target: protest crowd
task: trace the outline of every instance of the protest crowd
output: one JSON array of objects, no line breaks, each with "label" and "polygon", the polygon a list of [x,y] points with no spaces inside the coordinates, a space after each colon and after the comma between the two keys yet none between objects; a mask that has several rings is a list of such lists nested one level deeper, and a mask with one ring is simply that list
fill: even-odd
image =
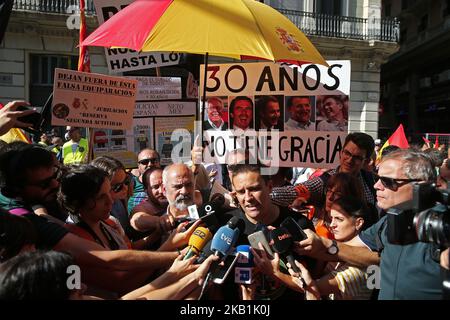
[{"label": "protest crowd", "polygon": [[[90,146],[80,127],[67,127],[66,137],[59,137],[54,130],[41,135],[37,144],[18,141],[0,144],[0,299],[41,299],[64,300],[72,299],[233,300],[298,300],[443,299],[441,269],[449,269],[448,248],[429,242],[394,244],[388,240],[389,210],[412,199],[414,184],[433,183],[437,189],[446,189],[450,173],[449,155],[446,150],[419,146],[379,148],[380,143],[366,133],[352,132],[346,136],[339,153],[339,164],[331,170],[291,167],[267,168],[250,150],[238,149],[230,151],[225,164],[202,163],[204,148],[196,143],[189,151],[190,161],[161,165],[161,155],[154,149],[143,148],[136,154],[137,162],[133,170],[127,169],[120,160],[107,155],[92,158],[88,155]],[[17,107],[29,105],[23,101],[12,101],[0,109],[0,133],[4,134],[12,128],[28,127],[19,119],[34,111],[18,111]],[[236,98],[231,126],[248,125],[251,114],[247,114],[248,99]],[[258,123],[267,127],[279,125],[278,99],[270,98],[272,111],[258,113]],[[208,125],[219,132],[229,125],[218,118],[222,103],[216,99]],[[292,109],[291,122],[302,122]],[[303,102],[302,110],[309,110],[308,101]]]}]

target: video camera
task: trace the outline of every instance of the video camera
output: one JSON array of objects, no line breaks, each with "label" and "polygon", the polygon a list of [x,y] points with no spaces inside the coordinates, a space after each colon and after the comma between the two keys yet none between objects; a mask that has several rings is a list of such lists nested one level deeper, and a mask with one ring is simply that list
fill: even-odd
[{"label": "video camera", "polygon": [[405,202],[388,210],[387,223],[387,239],[391,244],[405,245],[421,241],[421,242],[434,243],[442,248],[450,247],[450,235],[449,184],[445,190],[437,190],[435,184],[429,183],[415,183],[413,186],[413,200]]}]

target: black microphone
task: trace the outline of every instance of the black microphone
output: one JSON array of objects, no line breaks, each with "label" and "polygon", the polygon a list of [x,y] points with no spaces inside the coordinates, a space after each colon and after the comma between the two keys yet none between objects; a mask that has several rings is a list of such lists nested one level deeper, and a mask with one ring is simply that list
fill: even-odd
[{"label": "black microphone", "polygon": [[270,244],[273,250],[281,255],[285,259],[290,263],[291,267],[295,272],[300,273],[300,270],[295,263],[295,258],[293,257],[291,249],[293,244],[293,238],[286,228],[282,227],[278,228],[270,231]]},{"label": "black microphone", "polygon": [[[198,208],[194,205],[188,208],[191,216],[198,216],[209,230],[213,233],[217,231],[219,227],[219,223],[218,216],[222,211],[225,203],[225,197],[221,194],[217,193],[212,196],[210,201],[203,204]],[[185,229],[188,229],[195,221],[195,220],[186,225]]]}]

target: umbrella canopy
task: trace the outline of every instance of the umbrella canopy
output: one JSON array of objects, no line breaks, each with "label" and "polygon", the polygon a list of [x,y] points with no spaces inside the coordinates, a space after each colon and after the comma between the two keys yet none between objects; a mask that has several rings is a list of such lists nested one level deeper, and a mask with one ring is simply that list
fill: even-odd
[{"label": "umbrella canopy", "polygon": [[276,10],[269,6],[253,0],[136,0],[104,23],[82,42],[80,46],[95,46],[129,48],[138,51],[155,51],[178,52],[213,55],[238,59],[260,59],[297,64],[310,63],[327,64],[318,51],[301,31],[288,19]]}]

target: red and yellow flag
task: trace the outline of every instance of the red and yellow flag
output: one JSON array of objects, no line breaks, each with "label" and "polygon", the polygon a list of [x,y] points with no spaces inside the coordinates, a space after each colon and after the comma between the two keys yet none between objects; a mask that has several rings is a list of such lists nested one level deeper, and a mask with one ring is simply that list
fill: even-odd
[{"label": "red and yellow flag", "polygon": [[378,154],[377,159],[379,160],[381,157],[383,149],[390,145],[394,145],[399,147],[403,149],[409,148],[409,144],[405,135],[404,129],[402,124],[400,124],[398,128],[396,130],[383,145]]},{"label": "red and yellow flag", "polygon": [[79,47],[78,71],[86,72],[90,72],[90,60],[88,51],[86,46],[81,46],[81,44],[84,40],[86,37],[86,30],[85,7],[85,0],[80,0],[80,23],[79,42],[80,46]]}]

